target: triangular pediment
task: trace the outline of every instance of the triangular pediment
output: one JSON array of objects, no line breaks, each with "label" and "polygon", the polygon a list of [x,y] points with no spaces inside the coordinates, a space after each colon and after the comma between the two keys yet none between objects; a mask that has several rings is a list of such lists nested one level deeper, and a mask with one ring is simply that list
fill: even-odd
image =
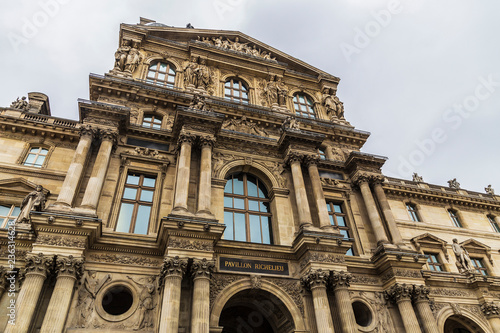
[{"label": "triangular pediment", "polygon": [[471,238],[461,243],[460,244],[469,250],[472,249],[480,250],[485,251],[491,251],[491,247],[488,246],[476,240]]},{"label": "triangular pediment", "polygon": [[[0,194],[18,197],[23,197],[36,189],[37,184],[20,177],[16,178],[13,178],[0,180]],[[44,188],[44,193],[48,194],[50,192]]]},{"label": "triangular pediment", "polygon": [[426,233],[415,237],[411,239],[411,242],[416,246],[419,251],[422,246],[427,246],[431,245],[440,247],[443,249],[446,249],[447,242],[445,240],[441,239],[438,237],[429,233]]},{"label": "triangular pediment", "polygon": [[174,27],[152,21],[153,20],[141,19],[142,23],[137,25],[123,24],[120,38],[129,38],[134,39],[133,34],[124,33],[123,28],[142,34],[145,39],[170,41],[186,47],[203,48],[205,52],[219,53],[224,52],[226,56],[242,57],[248,60],[260,61],[270,66],[274,65],[318,79],[325,79],[337,83],[341,79],[312,66],[241,32],[237,31],[204,29],[195,29]]}]

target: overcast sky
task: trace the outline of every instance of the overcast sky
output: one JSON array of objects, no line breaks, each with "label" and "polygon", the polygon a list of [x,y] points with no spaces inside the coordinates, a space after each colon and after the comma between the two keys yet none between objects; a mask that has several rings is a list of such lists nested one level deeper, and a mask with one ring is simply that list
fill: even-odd
[{"label": "overcast sky", "polygon": [[389,1],[383,0],[339,0],[335,1],[185,0],[104,1],[100,0],[15,0],[0,3],[0,34],[1,42],[0,63],[1,81],[0,106],[8,106],[17,97],[35,90],[49,95],[53,116],[78,119],[77,98],[88,98],[88,73],[104,74],[113,67],[114,53],[118,45],[119,23],[138,23],[140,15],[168,25],[183,27],[189,22],[196,28],[238,30],[308,63],[341,78],[337,95],[344,102],[346,119],[357,128],[372,133],[362,151],[389,157],[382,171],[388,176],[410,179],[412,171],[417,171],[426,182],[447,186],[447,181],[456,177],[463,188],[481,192],[490,183],[500,194],[499,151],[500,99],[500,1],[432,0]]}]

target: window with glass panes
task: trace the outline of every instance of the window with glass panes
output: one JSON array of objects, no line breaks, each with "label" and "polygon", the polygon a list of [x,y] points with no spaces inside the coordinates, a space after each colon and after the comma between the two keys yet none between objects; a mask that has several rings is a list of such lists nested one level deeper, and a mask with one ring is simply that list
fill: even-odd
[{"label": "window with glass panes", "polygon": [[449,208],[448,212],[452,221],[454,226],[456,227],[463,228],[463,226],[459,218],[457,211],[450,209]]},{"label": "window with glass panes", "polygon": [[149,223],[151,218],[151,212],[153,201],[156,179],[154,176],[145,175],[137,173],[128,173],[121,201],[120,209],[115,231],[139,234],[148,234]]},{"label": "window with glass panes", "polygon": [[29,152],[23,164],[23,165],[27,166],[31,166],[39,168],[41,168],[45,160],[48,153],[48,149],[40,147],[32,147]]},{"label": "window with glass panes", "polygon": [[494,231],[500,233],[500,227],[498,223],[496,221],[494,216],[490,215],[488,215],[488,219],[490,223],[490,224]]},{"label": "window with glass panes", "polygon": [[[340,233],[347,239],[352,239],[350,229],[347,223],[347,217],[342,204],[333,202],[327,202],[327,208],[329,215],[331,225],[338,227]],[[352,248],[347,251],[346,255],[353,255],[353,250]]]},{"label": "window with glass panes", "polygon": [[294,107],[296,114],[296,115],[304,117],[313,118],[315,118],[315,114],[313,104],[314,106],[312,99],[308,96],[304,94],[295,94],[293,98]]},{"label": "window with glass panes", "polygon": [[171,64],[162,62],[155,62],[149,67],[146,82],[162,86],[167,86],[165,87],[173,88],[175,83],[175,78],[176,74],[175,69]]},{"label": "window with glass panes", "polygon": [[225,82],[225,93],[224,95],[225,99],[233,101],[240,103],[248,104],[249,102],[248,94],[248,90],[245,84],[240,80],[232,78]]},{"label": "window with glass panes", "polygon": [[326,153],[324,149],[322,148],[318,148],[317,152],[321,160],[326,160]]},{"label": "window with glass panes", "polygon": [[145,114],[143,118],[142,126],[148,128],[157,129],[161,129],[162,117],[157,115],[151,114]]},{"label": "window with glass panes", "polygon": [[438,272],[444,271],[443,266],[444,265],[440,262],[439,257],[437,254],[427,253],[425,253],[428,257],[427,263],[429,267],[430,270],[435,271],[440,271]]},{"label": "window with glass panes", "polygon": [[12,205],[0,205],[0,225],[2,228],[6,228],[8,222],[14,222],[19,214],[20,212],[20,208],[16,206]]},{"label": "window with glass panes", "polygon": [[271,216],[270,209],[270,201],[268,197],[267,189],[260,179],[251,174],[241,172],[232,174],[228,177],[224,192],[224,222],[226,226],[224,233],[224,239],[229,240],[242,241],[255,243],[272,244]]},{"label": "window with glass panes", "polygon": [[412,221],[416,222],[420,222],[420,219],[418,214],[416,205],[409,203],[406,204],[407,210]]},{"label": "window with glass panes", "polygon": [[482,259],[476,258],[471,258],[471,261],[477,272],[485,276],[489,275],[488,274],[487,269]]}]

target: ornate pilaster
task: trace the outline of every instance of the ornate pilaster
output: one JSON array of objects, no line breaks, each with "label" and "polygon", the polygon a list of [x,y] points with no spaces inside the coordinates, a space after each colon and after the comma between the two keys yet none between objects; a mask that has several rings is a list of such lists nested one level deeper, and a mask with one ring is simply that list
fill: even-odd
[{"label": "ornate pilaster", "polygon": [[107,171],[109,162],[113,148],[116,143],[118,134],[115,130],[107,129],[105,130],[100,130],[101,144],[92,171],[91,176],[88,182],[82,202],[82,207],[94,210],[96,209]]},{"label": "ornate pilaster", "polygon": [[500,332],[500,309],[498,305],[496,303],[492,302],[484,302],[481,306],[481,310],[485,316],[488,320],[494,332]]},{"label": "ornate pilaster", "polygon": [[370,179],[370,175],[366,174],[359,174],[353,181],[354,185],[359,186],[363,199],[365,205],[367,210],[370,222],[377,241],[377,245],[385,244],[389,243],[380,217],[369,185]]},{"label": "ornate pilaster", "polygon": [[315,155],[310,155],[305,158],[305,163],[308,169],[309,175],[311,180],[314,198],[320,224],[320,229],[333,230],[333,228],[330,221],[323,190],[321,180],[317,166],[319,160],[319,156]]},{"label": "ornate pilaster", "polygon": [[432,312],[429,299],[430,288],[423,285],[414,286],[413,293],[413,300],[423,324],[426,333],[439,333],[439,332],[436,320]]},{"label": "ornate pilaster", "polygon": [[191,271],[194,282],[193,291],[192,312],[191,325],[191,333],[209,333],[210,299],[210,281],[211,273],[215,270],[215,265],[213,261],[209,261],[205,258],[201,260],[195,260],[191,268]]},{"label": "ornate pilaster", "polygon": [[355,318],[349,293],[348,288],[352,279],[352,274],[342,271],[338,272],[333,270],[331,277],[331,282],[335,295],[335,299],[339,313],[343,333],[357,333],[358,331],[357,324]]},{"label": "ornate pilaster", "polygon": [[326,287],[328,282],[329,273],[320,269],[311,271],[300,280],[305,288],[311,291],[318,333],[334,333],[334,328],[329,304],[328,300]]},{"label": "ornate pilaster", "polygon": [[290,165],[292,176],[297,207],[299,218],[300,228],[307,228],[312,226],[312,222],[310,210],[304,181],[302,172],[301,163],[303,159],[303,155],[291,152],[286,156],[286,162]]},{"label": "ornate pilaster", "polygon": [[182,131],[179,136],[178,141],[178,148],[179,154],[177,160],[177,170],[173,212],[178,213],[188,213],[187,205],[190,173],[191,157],[191,152],[193,143],[196,137],[189,133]]},{"label": "ornate pilaster", "polygon": [[163,286],[163,295],[160,322],[159,332],[168,332],[177,333],[179,324],[180,295],[182,279],[186,271],[188,261],[177,256],[173,258],[165,258],[160,275],[160,286]]},{"label": "ornate pilaster", "polygon": [[76,190],[80,181],[84,166],[93,140],[97,134],[97,130],[89,125],[80,126],[80,140],[79,142],[68,170],[55,205],[71,207],[73,201],[75,196]]},{"label": "ornate pilaster", "polygon": [[8,333],[27,332],[30,326],[43,284],[47,276],[53,268],[54,259],[53,256],[46,256],[40,253],[38,255],[28,254],[26,258],[26,265],[24,270],[25,278],[17,300],[17,312],[15,325],[8,324],[4,332]]},{"label": "ornate pilaster", "polygon": [[198,202],[198,209],[196,214],[206,217],[213,218],[213,215],[211,211],[211,190],[212,156],[212,149],[215,142],[215,137],[211,135],[207,135],[200,137],[201,152],[200,173],[199,189]]},{"label": "ornate pilaster", "polygon": [[413,285],[401,284],[397,283],[388,290],[385,293],[386,298],[397,304],[399,309],[403,324],[407,333],[421,333],[420,327],[412,305],[411,300],[413,293]]},{"label": "ornate pilaster", "polygon": [[74,286],[76,281],[79,280],[83,273],[83,258],[75,258],[71,255],[67,257],[58,256],[56,260],[56,265],[57,281],[48,306],[40,332],[42,333],[57,332],[63,332],[64,326],[69,310]]}]

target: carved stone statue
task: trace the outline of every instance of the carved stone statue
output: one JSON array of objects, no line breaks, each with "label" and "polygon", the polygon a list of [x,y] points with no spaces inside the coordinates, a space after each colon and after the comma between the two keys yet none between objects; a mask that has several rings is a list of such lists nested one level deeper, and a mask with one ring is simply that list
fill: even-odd
[{"label": "carved stone statue", "polygon": [[246,116],[242,116],[242,119],[230,119],[223,121],[222,128],[227,130],[251,134],[259,136],[268,137],[269,135],[267,131],[261,127],[257,126],[257,124],[247,120]]},{"label": "carved stone statue", "polygon": [[291,129],[298,130],[300,129],[299,124],[299,122],[292,116],[287,116],[287,117],[284,121],[281,128],[282,130],[287,129]]},{"label": "carved stone statue", "polygon": [[495,194],[494,189],[493,189],[491,184],[489,185],[485,188],[485,192],[488,194],[493,195]]},{"label": "carved stone statue", "polygon": [[46,196],[41,185],[37,185],[35,190],[28,194],[23,200],[20,209],[20,213],[16,220],[16,223],[27,223],[29,220],[29,215],[31,211],[41,211],[45,209]]},{"label": "carved stone statue", "polygon": [[456,189],[460,189],[460,182],[459,184],[456,178],[453,179],[448,181],[449,187],[452,188]]},{"label": "carved stone statue", "polygon": [[190,87],[206,89],[212,84],[212,74],[210,70],[206,65],[206,60],[201,58],[199,65],[197,57],[192,57],[191,62],[185,67],[184,72],[184,76],[185,86],[187,87],[192,86]]},{"label": "carved stone statue", "polygon": [[114,69],[116,70],[123,71],[125,70],[125,66],[127,59],[128,53],[131,49],[129,40],[123,40],[121,45],[117,50],[115,53],[115,65]]},{"label": "carved stone statue", "polygon": [[247,55],[258,57],[268,60],[276,61],[276,58],[271,56],[271,52],[267,52],[259,50],[256,45],[250,45],[247,43],[242,43],[239,38],[240,37],[235,37],[234,41],[229,40],[231,39],[220,37],[222,36],[209,38],[210,37],[199,37],[198,35],[197,41],[209,45],[224,49],[232,50],[236,52],[243,53]]},{"label": "carved stone statue", "polygon": [[126,62],[124,68],[124,70],[130,73],[133,73],[137,67],[140,62],[142,58],[138,49],[138,42],[134,42],[132,48],[130,49],[126,58]]},{"label": "carved stone statue", "polygon": [[156,280],[156,276],[149,276],[144,284],[138,281],[137,281],[130,276],[126,276],[142,289],[139,295],[139,319],[136,326],[133,330],[141,330],[141,329],[153,327],[154,320],[153,311],[156,306],[154,302],[154,295],[157,288]]},{"label": "carved stone statue", "polygon": [[75,327],[79,328],[83,328],[87,327],[90,323],[90,319],[92,314],[94,310],[94,305],[96,296],[101,289],[107,281],[111,279],[110,273],[103,277],[100,281],[96,279],[96,271],[90,271],[87,276],[83,279],[81,288],[78,293],[77,307],[77,317]]},{"label": "carved stone statue", "polygon": [[207,104],[204,96],[197,94],[195,95],[194,95],[193,99],[190,104],[190,108],[199,110],[204,111],[210,111],[207,106]]},{"label": "carved stone statue", "polygon": [[413,173],[412,177],[412,181],[417,182],[423,182],[423,177],[419,176],[417,173]]},{"label": "carved stone statue", "polygon": [[26,100],[26,98],[24,95],[20,100],[19,97],[14,101],[12,102],[10,107],[13,108],[23,110],[25,111],[29,109],[29,104]]},{"label": "carved stone statue", "polygon": [[455,238],[453,241],[452,248],[457,260],[456,264],[459,269],[460,273],[470,272],[474,272],[476,270],[475,269],[472,263],[468,252],[462,245],[458,244],[458,240]]},{"label": "carved stone statue", "polygon": [[278,104],[279,106],[278,94],[279,90],[278,86],[278,82],[276,82],[276,77],[272,75],[268,81],[263,81],[261,85],[263,86],[262,96],[267,103],[268,106],[272,106],[274,104]]},{"label": "carved stone statue", "polygon": [[184,82],[186,87],[191,86],[197,87],[196,86],[197,82],[195,72],[196,67],[197,69],[197,59],[196,57],[192,57],[190,63],[185,67],[184,72]]}]

